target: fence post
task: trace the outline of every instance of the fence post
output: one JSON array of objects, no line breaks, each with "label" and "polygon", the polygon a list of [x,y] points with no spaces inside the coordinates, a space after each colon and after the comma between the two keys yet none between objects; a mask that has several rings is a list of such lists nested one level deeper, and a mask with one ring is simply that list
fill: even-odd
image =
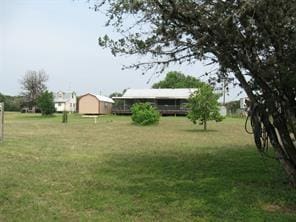
[{"label": "fence post", "polygon": [[4,139],[4,103],[0,103],[0,141],[1,143]]}]

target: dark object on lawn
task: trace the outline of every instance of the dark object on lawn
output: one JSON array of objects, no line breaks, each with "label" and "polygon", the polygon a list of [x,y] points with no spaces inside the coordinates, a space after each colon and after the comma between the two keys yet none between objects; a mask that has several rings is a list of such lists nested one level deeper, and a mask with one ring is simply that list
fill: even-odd
[{"label": "dark object on lawn", "polygon": [[68,112],[64,111],[62,117],[62,123],[67,123],[68,121]]}]

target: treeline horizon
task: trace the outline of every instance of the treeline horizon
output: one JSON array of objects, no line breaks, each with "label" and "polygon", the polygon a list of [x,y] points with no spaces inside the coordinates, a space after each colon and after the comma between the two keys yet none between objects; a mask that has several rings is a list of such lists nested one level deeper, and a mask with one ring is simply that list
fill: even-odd
[{"label": "treeline horizon", "polygon": [[8,111],[21,111],[22,106],[23,96],[17,95],[18,96],[7,95],[0,92],[0,102],[4,102],[5,106],[5,110]]}]

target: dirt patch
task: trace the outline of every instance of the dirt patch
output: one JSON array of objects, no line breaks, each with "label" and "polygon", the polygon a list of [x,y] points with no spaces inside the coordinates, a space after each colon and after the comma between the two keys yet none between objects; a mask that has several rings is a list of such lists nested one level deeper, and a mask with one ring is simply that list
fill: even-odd
[{"label": "dirt patch", "polygon": [[274,213],[278,212],[285,213],[296,213],[296,206],[283,206],[275,204],[266,204],[262,206],[263,210],[267,211],[268,212]]}]

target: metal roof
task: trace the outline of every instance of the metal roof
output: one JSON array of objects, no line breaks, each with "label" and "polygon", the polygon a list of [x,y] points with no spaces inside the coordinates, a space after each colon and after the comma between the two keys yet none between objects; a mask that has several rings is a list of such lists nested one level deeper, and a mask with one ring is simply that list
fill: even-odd
[{"label": "metal roof", "polygon": [[162,99],[160,98],[167,99],[188,99],[192,93],[196,91],[198,89],[194,88],[183,88],[173,89],[169,89],[165,88],[167,89],[128,89],[124,94],[122,97],[111,97],[114,99]]},{"label": "metal roof", "polygon": [[114,103],[114,100],[108,97],[100,95],[95,95],[98,100],[101,101],[105,102]]}]

